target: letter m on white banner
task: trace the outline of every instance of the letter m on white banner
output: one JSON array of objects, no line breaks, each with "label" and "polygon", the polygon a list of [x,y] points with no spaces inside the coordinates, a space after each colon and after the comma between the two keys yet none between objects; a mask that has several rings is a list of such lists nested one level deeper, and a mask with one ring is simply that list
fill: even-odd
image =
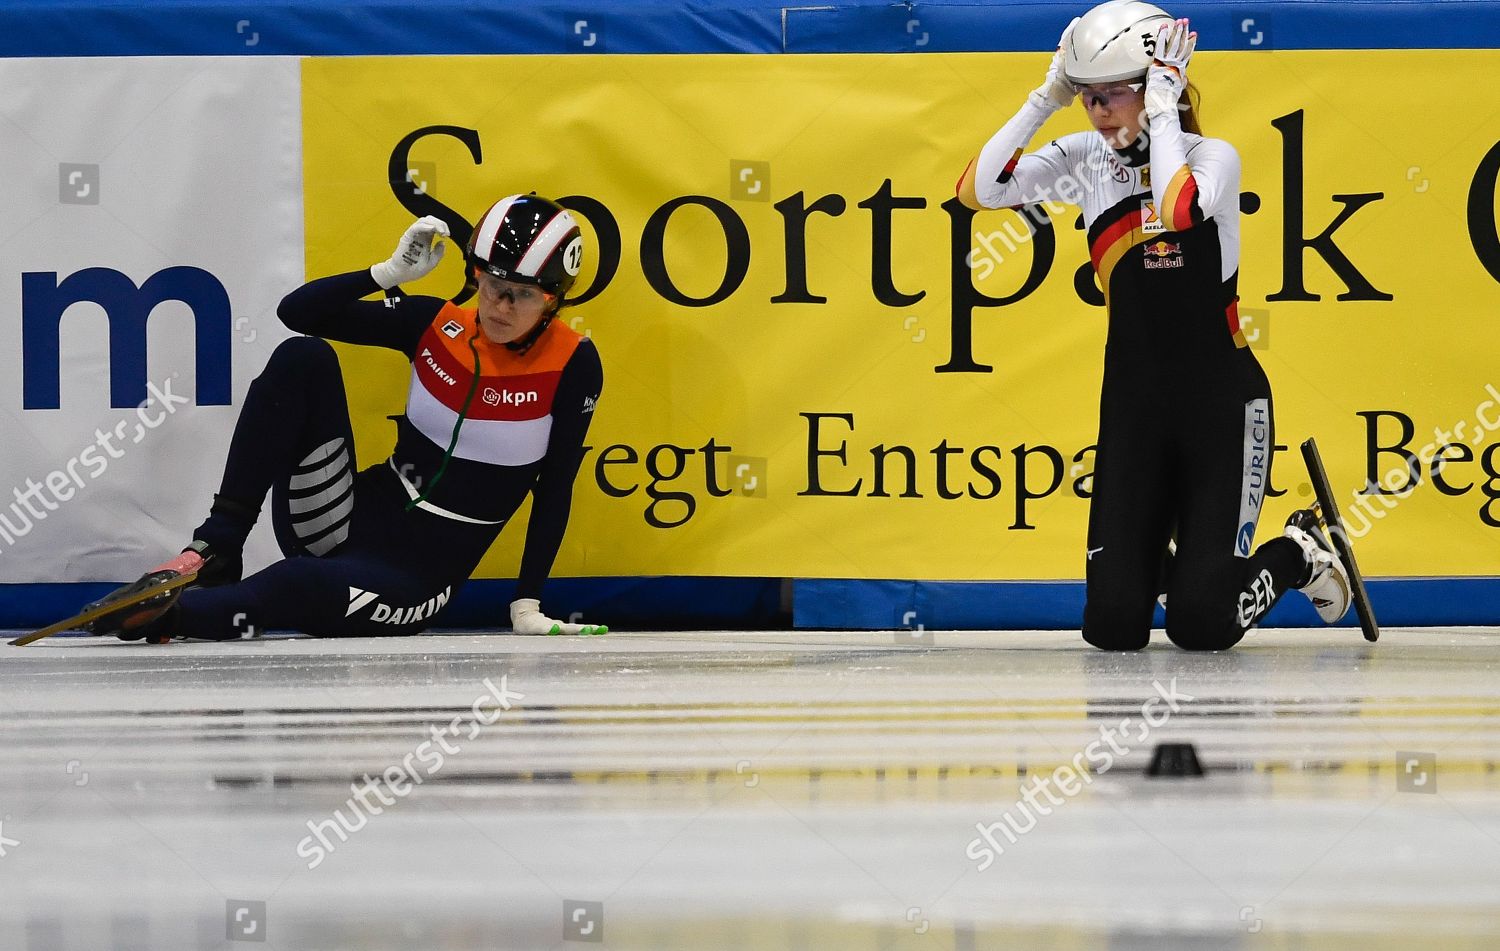
[{"label": "letter m on white banner", "polygon": [[138,287],[127,275],[109,268],[89,267],[58,281],[57,272],[31,272],[22,274],[23,408],[28,409],[59,409],[62,361],[60,325],[65,312],[77,303],[96,303],[108,317],[110,405],[116,408],[134,407],[147,400],[147,321],[157,305],[170,300],[185,303],[194,317],[197,405],[228,405],[231,401],[231,305],[225,286],[212,274],[198,267],[178,266],[158,271]]}]

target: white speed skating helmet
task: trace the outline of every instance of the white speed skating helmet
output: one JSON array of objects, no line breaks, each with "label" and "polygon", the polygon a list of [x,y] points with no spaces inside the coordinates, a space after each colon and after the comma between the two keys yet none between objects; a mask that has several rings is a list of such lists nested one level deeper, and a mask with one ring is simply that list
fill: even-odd
[{"label": "white speed skating helmet", "polygon": [[1141,0],[1110,0],[1088,10],[1072,30],[1065,52],[1064,70],[1068,80],[1077,85],[1104,83],[1137,78],[1145,74],[1152,61],[1158,29],[1174,21],[1163,9]]}]

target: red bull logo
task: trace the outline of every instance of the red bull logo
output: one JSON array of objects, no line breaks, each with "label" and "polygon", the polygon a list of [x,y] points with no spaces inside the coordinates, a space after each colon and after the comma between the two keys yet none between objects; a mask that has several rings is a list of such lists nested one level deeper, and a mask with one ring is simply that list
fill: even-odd
[{"label": "red bull logo", "polygon": [[1181,244],[1158,239],[1143,245],[1143,264],[1146,269],[1155,269],[1178,268],[1183,266],[1183,259],[1181,255]]}]

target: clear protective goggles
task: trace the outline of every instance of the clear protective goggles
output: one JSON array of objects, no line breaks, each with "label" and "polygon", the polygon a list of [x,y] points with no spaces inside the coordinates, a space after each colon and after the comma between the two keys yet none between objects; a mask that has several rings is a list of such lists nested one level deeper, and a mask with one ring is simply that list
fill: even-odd
[{"label": "clear protective goggles", "polygon": [[1095,104],[1111,109],[1122,108],[1132,103],[1145,87],[1145,82],[1133,82],[1102,86],[1079,86],[1080,99],[1086,109]]},{"label": "clear protective goggles", "polygon": [[482,271],[475,271],[480,296],[493,303],[498,303],[507,297],[516,309],[522,311],[540,310],[545,306],[551,295],[536,285],[518,283],[504,280]]}]

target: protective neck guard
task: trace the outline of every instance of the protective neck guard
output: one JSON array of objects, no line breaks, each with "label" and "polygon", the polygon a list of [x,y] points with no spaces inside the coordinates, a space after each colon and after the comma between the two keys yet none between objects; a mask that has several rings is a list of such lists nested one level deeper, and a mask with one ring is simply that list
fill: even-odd
[{"label": "protective neck guard", "polygon": [[549,326],[556,314],[555,310],[544,315],[533,329],[520,339],[503,344],[507,349],[519,355],[523,355],[532,348]]},{"label": "protective neck guard", "polygon": [[1129,167],[1140,167],[1149,164],[1149,132],[1143,127],[1136,140],[1123,149],[1111,147],[1120,162]]}]

